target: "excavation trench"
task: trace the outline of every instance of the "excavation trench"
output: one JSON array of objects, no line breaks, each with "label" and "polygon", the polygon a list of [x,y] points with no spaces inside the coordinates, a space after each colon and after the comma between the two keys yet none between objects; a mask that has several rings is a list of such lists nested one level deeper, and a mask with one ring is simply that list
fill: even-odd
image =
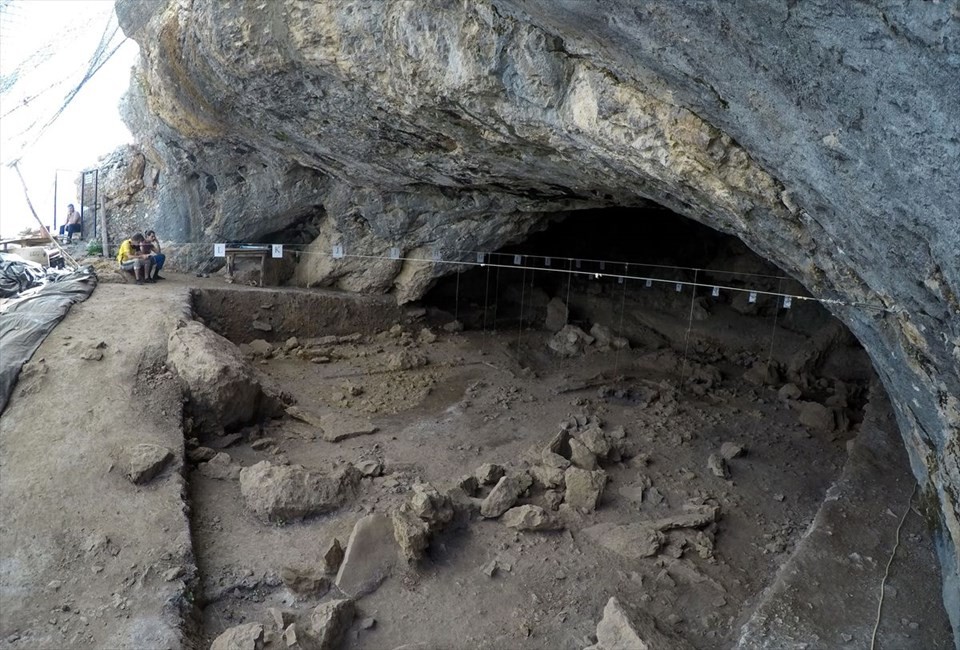
[{"label": "excavation trench", "polygon": [[[579,436],[592,427],[624,439],[622,452],[594,458],[609,479],[597,508],[585,513],[571,507],[564,492],[534,483],[519,501],[544,507],[563,524],[558,532],[518,532],[495,517],[467,516],[433,536],[422,561],[398,565],[380,586],[357,602],[359,612],[342,641],[346,648],[391,648],[416,641],[451,648],[580,648],[590,643],[604,605],[611,596],[659,620],[659,628],[697,648],[764,647],[756,638],[785,639],[806,624],[830,648],[867,639],[899,515],[907,506],[912,478],[883,390],[858,342],[816,302],[750,295],[751,290],[803,295],[803,288],[733,239],[662,212],[637,221],[626,210],[573,216],[499,254],[505,262],[450,273],[418,304],[398,308],[388,299],[303,290],[196,289],[193,298],[195,316],[238,345],[271,390],[297,409],[213,436],[195,436],[187,445],[195,456],[188,473],[202,621],[198,642],[208,643],[227,628],[253,620],[273,629],[266,609],[276,606],[302,616],[337,593],[337,586],[299,594],[283,576],[316,574],[330,539],[346,544],[356,521],[367,513],[393,513],[419,481],[445,489],[486,462],[524,473],[541,463],[541,451],[561,428]],[[880,635],[884,647],[944,647],[951,635],[936,589],[939,579],[930,533],[909,509],[899,555],[891,570]],[[338,508],[301,520],[265,523],[252,512],[237,486],[236,471],[263,462],[299,465],[328,476],[350,464],[377,467]],[[660,520],[692,506],[719,506],[719,517],[702,525],[667,530],[649,558],[615,550],[603,527]],[[332,443],[322,432],[345,421],[365,421],[374,432]],[[212,469],[196,450],[208,446],[229,456],[228,469]],[[582,272],[604,259],[604,268],[577,275],[554,272],[560,263],[576,271],[578,255]],[[849,602],[848,615],[831,610],[834,596]],[[810,614],[808,602],[832,611],[826,618]],[[826,499],[850,510],[824,512]],[[790,583],[790,574],[809,576],[809,584]]]}]

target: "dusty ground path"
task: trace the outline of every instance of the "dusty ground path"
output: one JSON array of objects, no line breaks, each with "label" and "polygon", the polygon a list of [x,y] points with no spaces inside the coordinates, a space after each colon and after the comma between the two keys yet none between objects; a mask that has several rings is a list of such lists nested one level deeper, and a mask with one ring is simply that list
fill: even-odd
[{"label": "dusty ground path", "polygon": [[[86,302],[76,305],[25,366],[0,426],[0,646],[14,648],[163,648],[181,647],[180,612],[185,590],[183,579],[192,571],[191,546],[180,471],[183,443],[179,387],[163,367],[167,337],[177,318],[189,312],[189,291],[181,284],[163,283],[152,286],[101,284]],[[168,448],[173,456],[160,475],[140,487],[123,477],[121,451],[139,443],[151,443]]]}]

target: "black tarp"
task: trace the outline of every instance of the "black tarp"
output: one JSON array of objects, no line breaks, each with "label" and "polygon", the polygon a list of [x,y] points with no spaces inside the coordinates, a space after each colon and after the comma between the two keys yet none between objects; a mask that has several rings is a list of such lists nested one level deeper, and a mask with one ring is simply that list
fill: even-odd
[{"label": "black tarp", "polygon": [[4,305],[0,318],[0,414],[4,411],[23,365],[28,361],[46,337],[67,313],[72,305],[89,297],[96,285],[96,276],[91,267],[86,267],[70,272],[46,272],[37,277],[35,266],[28,262],[26,267],[20,262],[0,260],[0,283],[5,290],[15,284],[22,287],[22,294]]}]

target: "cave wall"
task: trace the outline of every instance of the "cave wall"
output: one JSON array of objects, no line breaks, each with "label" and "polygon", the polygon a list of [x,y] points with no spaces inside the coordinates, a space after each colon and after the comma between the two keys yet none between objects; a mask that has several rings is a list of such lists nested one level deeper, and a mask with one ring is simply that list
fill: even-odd
[{"label": "cave wall", "polygon": [[116,0],[122,27],[142,48],[124,114],[147,159],[161,170],[153,206],[159,228],[181,245],[182,259],[198,263],[208,257],[208,241],[259,241],[295,230],[312,242],[295,275],[298,283],[395,293],[399,300],[416,299],[447,266],[328,258],[331,244],[375,256],[396,245],[408,254],[496,248],[540,227],[551,212],[653,202],[740,238],[823,298],[863,343],[890,392],[928,516],[938,531],[947,610],[960,628],[960,229],[960,11],[955,3],[738,0],[724,3],[560,0],[448,0],[425,4],[400,0],[252,1]]}]

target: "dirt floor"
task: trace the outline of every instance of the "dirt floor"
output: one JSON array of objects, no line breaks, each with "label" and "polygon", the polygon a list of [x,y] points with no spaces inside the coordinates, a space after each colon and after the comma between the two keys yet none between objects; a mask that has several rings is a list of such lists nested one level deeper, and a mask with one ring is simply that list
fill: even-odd
[{"label": "dirt floor", "polygon": [[[87,613],[115,597],[153,593],[163,571],[139,572],[173,552],[184,575],[176,577],[194,607],[179,627],[184,636],[156,647],[208,647],[220,633],[244,622],[264,623],[270,648],[288,648],[267,609],[276,607],[302,618],[337,594],[336,585],[313,596],[291,590],[290,574],[316,574],[332,538],[346,546],[357,520],[370,513],[392,514],[425,481],[444,491],[489,462],[519,476],[542,464],[542,451],[560,431],[600,430],[610,437],[622,436],[622,452],[597,460],[609,478],[597,509],[581,513],[534,483],[517,501],[543,506],[562,526],[547,532],[516,531],[497,517],[461,516],[432,537],[423,561],[397,567],[374,592],[359,598],[341,648],[374,649],[584,648],[595,643],[597,623],[610,596],[658,621],[658,629],[697,648],[728,648],[744,642],[740,631],[762,607],[821,510],[829,489],[842,477],[869,406],[881,389],[857,369],[869,366],[863,351],[846,343],[830,346],[793,394],[787,377],[764,383],[768,356],[786,368],[816,342],[823,325],[818,314],[807,327],[744,314],[718,303],[696,324],[687,319],[689,305],[665,294],[627,303],[631,349],[598,349],[596,342],[565,358],[549,348],[554,333],[491,319],[487,331],[449,331],[450,315],[434,309],[403,309],[394,328],[374,316],[360,317],[354,334],[340,321],[335,332],[287,341],[295,321],[272,327],[269,314],[282,312],[285,291],[235,286],[229,289],[263,298],[257,310],[222,308],[204,319],[215,329],[233,334],[266,385],[298,409],[222,435],[207,435],[170,421],[161,436],[177,455],[168,473],[164,508],[185,508],[189,515],[189,553],[172,537],[150,532],[158,509],[134,500],[114,518],[112,507],[93,507],[103,479],[72,472],[42,436],[88,440],[116,430],[117,411],[158,408],[136,389],[141,348],[164,340],[177,319],[161,313],[181,301],[184,289],[227,289],[221,279],[174,275],[164,284],[103,286],[69,315],[37,354],[48,363],[73,369],[58,384],[31,390],[31,368],[2,420],[4,546],[2,648],[111,647],[114,629]],[[948,648],[951,642],[930,535],[912,513],[902,532],[911,570],[890,572],[896,594],[886,600],[878,648]],[[266,460],[275,465],[299,465],[325,476],[350,464],[377,466],[338,510],[301,521],[264,523],[246,505],[235,470]],[[80,542],[65,543],[52,563],[28,557],[24,539],[58,538],[56,529],[81,530],[128,537],[116,572],[90,573],[92,560],[67,556]],[[659,548],[644,558],[603,545],[601,524],[651,522],[706,506],[718,508],[711,522],[665,530]],[[58,422],[28,417],[73,386],[101,385],[106,375],[119,392],[82,406],[84,426],[66,409]],[[114,369],[77,361],[68,343],[109,337],[107,351],[127,350]],[[878,552],[890,551],[898,517],[885,517],[847,543],[870,538]],[[819,638],[856,626],[858,634],[839,636],[842,647],[867,648],[862,623],[837,616]],[[375,432],[330,443],[317,422],[371,426]],[[153,306],[132,324],[115,319],[121,304],[144,301]],[[884,471],[909,485],[909,469],[900,445]],[[602,294],[581,291],[570,302],[601,315]],[[803,618],[817,600],[801,594],[786,615]],[[48,586],[55,578],[66,584],[92,583],[69,598]],[[216,469],[204,448],[229,455],[230,464]],[[61,512],[39,528],[27,511]],[[741,446],[743,452],[719,462],[724,442]],[[835,647],[796,640],[775,647]],[[888,556],[872,556],[859,562],[883,567]],[[57,495],[77,491],[66,510]],[[142,599],[140,610],[170,610]],[[851,559],[857,548],[840,547],[832,550]],[[820,584],[818,590],[844,590],[845,584]],[[185,448],[169,440],[170,433],[187,438]],[[20,477],[15,459],[31,459]],[[883,506],[899,515],[905,501]],[[602,318],[615,323],[616,307]]]}]

